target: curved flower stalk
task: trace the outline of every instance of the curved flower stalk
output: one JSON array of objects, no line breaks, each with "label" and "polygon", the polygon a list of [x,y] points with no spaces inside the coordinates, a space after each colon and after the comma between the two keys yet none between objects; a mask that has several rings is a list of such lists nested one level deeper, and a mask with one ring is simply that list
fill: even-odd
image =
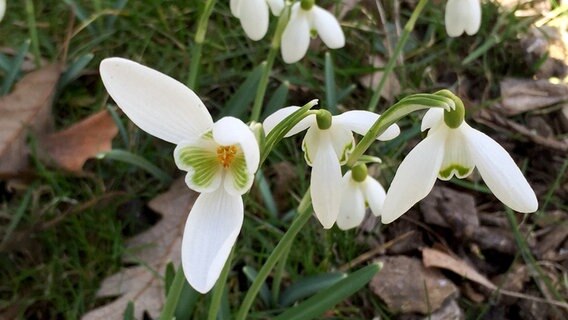
[{"label": "curved flower stalk", "polygon": [[281,13],[285,5],[284,0],[231,0],[230,5],[231,13],[240,20],[242,27],[249,38],[255,41],[262,39],[267,32],[269,24],[269,8],[275,16],[279,16]]},{"label": "curved flower stalk", "polygon": [[[310,191],[314,210],[316,216],[325,229],[330,229],[336,221],[340,210],[341,198],[341,165],[346,163],[348,157],[354,146],[353,132],[364,135],[378,119],[379,115],[371,112],[358,110],[350,111],[333,117],[327,110],[319,110],[302,120],[287,133],[285,137],[291,136],[307,129],[302,145],[306,162],[312,167]],[[267,134],[279,123],[299,108],[294,106],[281,109],[272,114],[264,121],[263,125]],[[395,138],[400,132],[398,125],[391,125],[377,140],[385,141]]]},{"label": "curved flower stalk", "polygon": [[359,164],[352,169],[346,172],[342,179],[341,203],[337,221],[338,227],[343,230],[347,230],[359,226],[362,222],[364,218],[366,210],[366,206],[370,207],[372,213],[377,217],[381,215],[383,205],[385,198],[385,191],[381,184],[371,176],[367,175],[367,167],[363,164]]},{"label": "curved flower stalk", "polygon": [[447,34],[451,37],[457,37],[461,35],[465,32],[469,35],[473,35],[477,33],[481,24],[481,7],[480,0],[448,0],[445,11],[445,25]]},{"label": "curved flower stalk", "polygon": [[243,222],[244,208],[241,195],[248,191],[252,184],[259,162],[259,149],[255,136],[247,125],[235,118],[225,117],[214,123],[207,109],[195,93],[174,79],[157,71],[132,61],[120,58],[110,58],[102,61],[100,71],[103,82],[110,95],[127,116],[144,131],[161,139],[177,145],[174,152],[175,163],[182,170],[187,171],[185,182],[189,188],[201,193],[194,204],[186,222],[182,244],[182,265],[188,281],[197,291],[204,293],[210,290],[219,276],[240,231]]},{"label": "curved flower stalk", "polygon": [[281,50],[283,60],[287,63],[294,63],[302,59],[305,55],[308,49],[311,35],[318,34],[322,40],[329,48],[333,49],[342,48],[345,44],[345,37],[338,21],[331,13],[314,4],[314,0],[304,0],[296,2],[292,5],[291,10],[290,19],[282,35]]},{"label": "curved flower stalk", "polygon": [[429,129],[428,136],[413,149],[402,162],[398,169],[387,193],[383,209],[382,222],[387,223],[394,221],[427,195],[433,187],[437,177],[442,180],[448,180],[455,176],[461,179],[470,175],[476,166],[484,181],[498,199],[506,205],[519,212],[527,213],[536,211],[538,207],[537,197],[520,170],[505,149],[487,135],[469,126],[463,119],[463,105],[460,101],[456,101],[456,111],[446,112],[440,109],[430,109],[422,119],[422,131]]},{"label": "curved flower stalk", "polygon": [[2,21],[5,14],[6,8],[6,0],[0,0],[0,21]]}]

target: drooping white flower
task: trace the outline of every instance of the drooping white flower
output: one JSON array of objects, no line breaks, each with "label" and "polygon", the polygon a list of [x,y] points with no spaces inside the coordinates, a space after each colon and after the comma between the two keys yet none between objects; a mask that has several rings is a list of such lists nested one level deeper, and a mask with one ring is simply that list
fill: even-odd
[{"label": "drooping white flower", "polygon": [[471,127],[464,121],[456,128],[451,128],[444,122],[444,111],[440,109],[430,109],[425,115],[422,121],[422,130],[430,129],[426,138],[421,142],[408,154],[399,167],[387,193],[383,209],[382,222],[387,223],[394,221],[427,195],[433,187],[437,177],[442,180],[448,180],[455,176],[461,179],[469,176],[476,166],[484,181],[498,199],[506,205],[519,212],[527,213],[536,211],[538,207],[537,197],[520,170],[505,149],[487,135]]},{"label": "drooping white flower", "polygon": [[0,0],[0,20],[1,22],[5,14],[6,8],[6,0]]},{"label": "drooping white flower", "polygon": [[143,130],[159,138],[177,145],[174,152],[175,164],[182,170],[187,171],[186,184],[192,189],[201,193],[194,204],[186,221],[182,245],[182,266],[189,283],[198,291],[204,293],[210,290],[218,278],[239,233],[243,222],[244,208],[241,195],[249,190],[259,163],[259,148],[254,135],[246,124],[236,118],[226,117],[214,123],[207,109],[194,92],[176,80],[155,70],[129,60],[118,58],[108,58],[101,63],[100,71],[103,82],[107,90],[116,103],[133,122]]},{"label": "drooping white flower", "polygon": [[311,35],[317,33],[325,44],[332,49],[342,48],[345,44],[345,37],[338,21],[330,12],[312,3],[310,8],[305,8],[302,3],[303,1],[299,1],[292,5],[290,19],[282,35],[281,46],[281,51],[283,59],[286,63],[295,63],[304,57],[308,49]]},{"label": "drooping white flower", "polygon": [[231,13],[240,20],[242,27],[249,38],[255,41],[262,39],[268,30],[269,22],[269,8],[275,16],[279,16],[281,13],[285,5],[284,0],[231,0],[230,3]]},{"label": "drooping white flower", "polygon": [[343,230],[347,230],[359,226],[362,222],[364,218],[366,210],[366,206],[370,207],[372,213],[377,217],[381,215],[385,196],[385,190],[379,182],[365,173],[364,177],[359,177],[351,170],[346,172],[342,179],[341,205],[337,220],[338,227]]},{"label": "drooping white flower", "polygon": [[[353,132],[364,135],[377,120],[379,115],[366,111],[355,110],[346,112],[340,115],[329,117],[328,127],[321,129],[315,114],[308,115],[289,131],[285,136],[288,137],[307,129],[302,145],[306,162],[312,167],[310,191],[314,210],[316,216],[325,229],[331,228],[336,221],[340,210],[341,198],[341,165],[346,163],[349,154],[354,147],[354,141]],[[286,107],[275,112],[264,121],[263,125],[267,134],[279,123],[300,107]],[[397,125],[392,125],[388,130],[376,139],[384,141],[394,138],[401,132]]]},{"label": "drooping white flower", "polygon": [[474,35],[479,30],[481,23],[481,7],[480,0],[448,0],[445,11],[445,25],[447,34],[451,37],[457,37],[463,34],[464,30],[469,35]]}]

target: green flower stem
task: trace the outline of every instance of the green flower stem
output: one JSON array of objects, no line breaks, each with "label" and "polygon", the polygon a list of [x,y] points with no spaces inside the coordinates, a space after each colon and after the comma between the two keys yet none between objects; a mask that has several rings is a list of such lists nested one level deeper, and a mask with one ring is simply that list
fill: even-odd
[{"label": "green flower stem", "polygon": [[435,94],[417,94],[406,97],[397,103],[386,110],[376,122],[372,126],[367,133],[355,147],[353,151],[350,155],[346,165],[352,167],[356,164],[358,160],[374,141],[379,136],[386,131],[388,127],[397,122],[398,120],[412,112],[424,109],[435,108],[442,108],[447,111],[455,109],[455,102],[451,99],[441,95]]},{"label": "green flower stem", "polygon": [[410,34],[413,30],[416,22],[426,4],[427,4],[428,0],[420,0],[416,6],[410,18],[406,24],[404,28],[403,33],[398,41],[393,54],[389,59],[383,73],[383,75],[378,85],[375,89],[372,97],[370,102],[368,106],[368,110],[375,111],[377,107],[382,91],[390,74],[394,68],[397,59],[401,53],[407,41]]},{"label": "green flower stem", "polygon": [[25,6],[27,17],[28,26],[31,40],[32,47],[32,51],[34,56],[34,62],[37,68],[41,67],[41,58],[39,46],[39,41],[37,31],[37,26],[36,22],[34,5],[32,0],[26,0],[26,4]]},{"label": "green flower stem", "polygon": [[225,264],[218,280],[214,287],[212,296],[207,320],[216,320],[221,305],[221,301],[224,293],[225,285],[227,281],[228,276],[231,269],[232,261],[234,254],[234,246]]},{"label": "green flower stem", "polygon": [[290,247],[294,239],[303,226],[305,225],[311,216],[311,200],[309,191],[307,191],[299,205],[298,210],[298,214],[289,229],[284,235],[258,273],[247,293],[236,316],[236,320],[245,320],[252,305],[261,287],[276,264],[285,254]]},{"label": "green flower stem", "polygon": [[165,304],[159,319],[162,320],[173,320],[175,311],[179,300],[180,294],[184,285],[185,281],[185,277],[184,275],[182,266],[180,265],[177,270],[167,295]]},{"label": "green flower stem", "polygon": [[287,6],[282,12],[278,20],[276,30],[273,38],[271,44],[267,59],[257,89],[250,120],[253,121],[259,121],[262,109],[262,106],[264,99],[269,80],[269,77],[277,54],[280,47],[281,37],[289,18],[289,6]]},{"label": "green flower stem", "polygon": [[197,77],[202,54],[202,48],[205,37],[206,32],[209,19],[214,7],[216,0],[207,0],[205,4],[204,9],[200,17],[198,24],[197,30],[195,35],[194,42],[193,46],[191,50],[191,58],[189,74],[187,82],[187,86],[195,91],[198,85],[197,82]]},{"label": "green flower stem", "polygon": [[280,289],[283,274],[284,274],[288,256],[290,252],[291,246],[290,244],[285,250],[280,260],[273,277],[272,285],[271,290],[272,288],[272,300],[274,304],[277,304],[279,299]]}]

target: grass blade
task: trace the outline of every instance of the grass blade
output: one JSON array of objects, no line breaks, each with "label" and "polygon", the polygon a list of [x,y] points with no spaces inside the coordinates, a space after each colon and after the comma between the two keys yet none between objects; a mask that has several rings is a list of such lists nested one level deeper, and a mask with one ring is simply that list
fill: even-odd
[{"label": "grass blade", "polygon": [[336,283],[347,276],[345,273],[335,272],[330,273],[326,273],[301,279],[291,285],[285,290],[280,299],[279,304],[284,307],[287,307],[302,299],[313,295],[320,291],[325,289]]},{"label": "grass blade", "polygon": [[336,87],[334,73],[334,68],[333,61],[329,52],[325,52],[325,79],[326,99],[327,109],[333,114],[337,114],[337,108]]},{"label": "grass blade", "polygon": [[146,171],[165,184],[170,184],[172,180],[170,176],[165,172],[144,158],[135,154],[128,152],[129,151],[115,149],[107,152],[101,153],[97,155],[97,159],[104,159],[115,160],[131,164],[140,168]]},{"label": "grass blade", "polygon": [[10,68],[2,84],[0,95],[5,95],[10,92],[12,87],[15,82],[20,70],[25,57],[29,50],[30,44],[30,40],[28,39],[21,45],[16,56],[12,61]]},{"label": "grass blade", "polygon": [[254,69],[250,72],[246,79],[234,94],[229,100],[225,106],[224,110],[226,110],[224,116],[233,116],[239,118],[243,116],[247,111],[247,109],[253,101],[254,95],[250,92],[255,92],[261,77],[264,68],[266,67],[265,64],[261,64]]}]

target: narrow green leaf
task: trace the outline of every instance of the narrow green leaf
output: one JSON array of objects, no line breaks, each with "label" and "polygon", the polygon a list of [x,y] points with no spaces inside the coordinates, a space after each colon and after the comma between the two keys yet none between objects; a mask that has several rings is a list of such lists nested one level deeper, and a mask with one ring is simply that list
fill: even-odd
[{"label": "narrow green leaf", "polygon": [[138,155],[129,152],[124,150],[115,149],[104,153],[97,154],[97,159],[102,159],[115,160],[131,164],[136,166],[146,171],[151,174],[165,184],[171,183],[172,179],[168,174],[144,158]]},{"label": "narrow green leaf", "polygon": [[192,319],[192,315],[196,305],[199,299],[202,295],[194,289],[185,281],[184,285],[182,289],[178,303],[176,307],[175,314],[175,319]]},{"label": "narrow green leaf", "polygon": [[[106,18],[105,28],[109,31],[114,30],[114,25],[117,19],[117,15],[111,15]],[[126,5],[128,2],[128,0],[116,0],[112,6],[112,9],[119,11],[123,10]]]},{"label": "narrow green leaf", "polygon": [[326,290],[320,292],[297,306],[286,311],[273,319],[276,320],[307,320],[312,319],[322,314],[326,311],[332,308],[337,304],[356,292],[367,284],[381,268],[381,264],[371,264],[349,275],[343,279],[337,282]]},{"label": "narrow green leaf", "polygon": [[4,73],[8,73],[11,68],[10,69],[11,62],[9,58],[5,55],[1,53],[0,54],[0,71],[1,69]]},{"label": "narrow green leaf", "polygon": [[58,84],[58,90],[62,89],[80,76],[81,73],[88,64],[93,58],[94,56],[91,52],[78,58],[74,61],[71,64],[67,69],[62,75]]},{"label": "narrow green leaf", "polygon": [[355,84],[352,84],[337,93],[337,96],[336,103],[338,103],[350,95],[357,87]]},{"label": "narrow green leaf", "polygon": [[129,139],[128,134],[126,128],[120,118],[120,117],[117,112],[117,107],[113,106],[109,104],[108,106],[107,104],[107,109],[109,112],[115,124],[119,130],[119,133],[123,142],[124,146],[128,146],[129,144]]},{"label": "narrow green leaf", "polygon": [[1,244],[4,244],[9,238],[12,233],[16,228],[23,216],[31,202],[32,194],[35,189],[35,185],[34,187],[28,188],[14,215],[10,217],[10,222],[6,230]]},{"label": "narrow green leaf", "polygon": [[164,276],[165,282],[165,293],[166,297],[172,284],[176,273],[174,265],[171,262],[167,264],[165,272],[165,278]]},{"label": "narrow green leaf", "polygon": [[288,96],[290,83],[288,81],[284,81],[277,89],[271,97],[264,109],[264,112],[261,119],[264,119],[276,111],[284,107],[285,107],[286,101]]},{"label": "narrow green leaf", "polygon": [[337,107],[336,88],[333,61],[330,52],[325,52],[325,77],[326,99],[326,108],[333,114],[337,114]]},{"label": "narrow green leaf", "polygon": [[135,315],[135,310],[134,305],[132,301],[129,301],[123,315],[123,319],[126,320],[136,320]]},{"label": "narrow green leaf", "polygon": [[76,17],[83,23],[88,23],[87,28],[92,35],[98,34],[97,33],[97,31],[94,25],[88,22],[90,20],[89,16],[83,8],[74,0],[63,0],[63,2],[67,4],[72,10]]},{"label": "narrow green leaf", "polygon": [[[261,287],[260,292],[260,297],[266,307],[271,305],[271,296],[270,291],[266,283],[267,282],[264,282]],[[244,266],[246,267],[243,267],[243,271],[246,277],[253,283],[259,273],[253,268],[248,266]]]},{"label": "narrow green leaf", "polygon": [[300,300],[313,295],[320,291],[325,289],[336,283],[347,276],[345,273],[335,272],[330,273],[326,273],[318,275],[306,277],[295,282],[286,289],[282,294],[279,303],[282,307],[287,307]]},{"label": "narrow green leaf", "polygon": [[16,80],[17,77],[20,72],[21,67],[25,57],[29,50],[30,45],[31,41],[28,39],[21,45],[15,57],[12,61],[10,68],[6,75],[2,84],[0,95],[5,95],[9,93]]},{"label": "narrow green leaf", "polygon": [[263,70],[267,66],[263,63],[252,70],[249,74],[246,79],[232,96],[226,104],[224,109],[223,116],[232,116],[240,118],[245,115],[255,96],[251,93],[255,92],[261,77]]},{"label": "narrow green leaf", "polygon": [[259,170],[255,177],[257,185],[260,189],[261,195],[264,203],[266,207],[267,211],[272,219],[276,219],[278,214],[278,210],[273,196],[270,187],[266,178],[261,170]]}]

